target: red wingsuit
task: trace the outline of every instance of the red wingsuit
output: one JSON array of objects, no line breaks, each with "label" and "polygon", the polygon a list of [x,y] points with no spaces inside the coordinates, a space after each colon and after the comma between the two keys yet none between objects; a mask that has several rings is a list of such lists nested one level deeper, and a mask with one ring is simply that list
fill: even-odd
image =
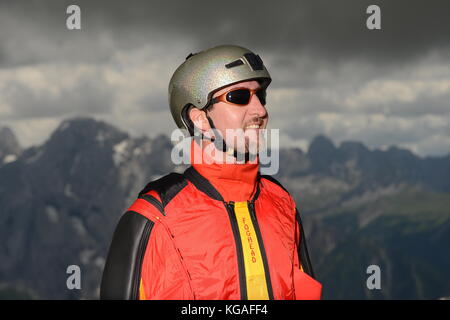
[{"label": "red wingsuit", "polygon": [[[276,180],[268,176],[259,175],[259,163],[231,164],[204,163],[198,164],[192,161],[192,166],[183,174],[171,174],[147,185],[138,198],[127,210],[127,221],[139,219],[141,227],[132,227],[139,236],[137,240],[119,240],[131,237],[128,227],[118,226],[109,253],[103,278],[101,292],[102,298],[171,299],[321,299],[322,285],[314,279],[307,251],[299,213],[292,197]],[[194,141],[191,146],[191,157],[208,157]],[[119,284],[120,272],[133,274],[123,284]],[[119,245],[119,241],[134,243],[132,251]],[[119,265],[129,258],[131,267]],[[123,295],[122,288],[126,288],[127,294]]]}]

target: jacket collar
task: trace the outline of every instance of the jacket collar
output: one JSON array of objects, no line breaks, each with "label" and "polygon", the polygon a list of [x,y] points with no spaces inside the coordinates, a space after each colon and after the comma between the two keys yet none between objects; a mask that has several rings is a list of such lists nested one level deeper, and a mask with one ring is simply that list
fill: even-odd
[{"label": "jacket collar", "polygon": [[259,162],[242,164],[230,163],[220,163],[214,162],[212,158],[205,152],[201,148],[194,139],[191,144],[191,162],[192,166],[186,170],[185,175],[198,189],[204,192],[209,196],[214,199],[227,202],[234,201],[254,201],[259,193]]}]

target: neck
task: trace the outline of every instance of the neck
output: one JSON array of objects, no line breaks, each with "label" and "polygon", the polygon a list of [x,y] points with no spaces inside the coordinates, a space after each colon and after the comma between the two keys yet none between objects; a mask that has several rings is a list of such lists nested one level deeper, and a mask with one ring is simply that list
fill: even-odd
[{"label": "neck", "polygon": [[246,201],[251,199],[256,190],[256,186],[259,167],[258,156],[255,160],[244,163],[237,163],[235,158],[216,149],[212,143],[203,141],[201,146],[193,139],[191,146],[191,163],[195,170],[196,170],[212,184],[227,202],[232,201]]}]

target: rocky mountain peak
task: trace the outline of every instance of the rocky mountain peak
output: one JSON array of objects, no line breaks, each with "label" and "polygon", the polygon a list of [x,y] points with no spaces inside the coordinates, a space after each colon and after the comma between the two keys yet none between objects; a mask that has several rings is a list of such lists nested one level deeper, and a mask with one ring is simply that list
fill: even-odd
[{"label": "rocky mountain peak", "polygon": [[326,153],[330,153],[335,152],[336,148],[332,140],[327,137],[323,135],[319,135],[315,137],[314,137],[309,146],[308,151],[308,155],[312,155],[325,152]]},{"label": "rocky mountain peak", "polygon": [[115,127],[105,122],[89,118],[77,117],[79,118],[74,118],[63,121],[57,129],[52,134],[47,144],[51,145],[55,143],[58,144],[62,139],[67,144],[75,143],[78,145],[92,144],[105,145],[103,144],[113,145],[129,137],[128,134],[121,131]]},{"label": "rocky mountain peak", "polygon": [[336,153],[337,149],[331,140],[323,135],[317,135],[312,141],[309,146],[308,152],[308,156],[312,163],[312,168],[311,168],[313,172],[321,172],[328,173],[330,165],[336,157]]}]

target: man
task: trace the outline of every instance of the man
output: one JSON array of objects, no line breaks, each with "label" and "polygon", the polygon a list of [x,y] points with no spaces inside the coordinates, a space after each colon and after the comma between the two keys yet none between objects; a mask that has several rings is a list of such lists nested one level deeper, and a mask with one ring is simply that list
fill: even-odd
[{"label": "man", "polygon": [[[258,150],[261,137],[259,132],[267,126],[268,114],[265,107],[266,89],[272,80],[260,57],[249,50],[238,46],[218,46],[187,57],[186,61],[176,70],[169,84],[169,99],[172,115],[178,127],[187,129],[194,138],[191,145],[191,166],[182,174],[172,173],[156,181],[150,182],[140,193],[138,198],[122,217],[114,234],[104,271],[100,293],[102,299],[321,299],[321,284],[315,280],[309,259],[299,213],[291,196],[275,179],[259,174]],[[244,148],[237,148],[233,142],[236,137],[235,132],[240,132],[244,140]]]}]

